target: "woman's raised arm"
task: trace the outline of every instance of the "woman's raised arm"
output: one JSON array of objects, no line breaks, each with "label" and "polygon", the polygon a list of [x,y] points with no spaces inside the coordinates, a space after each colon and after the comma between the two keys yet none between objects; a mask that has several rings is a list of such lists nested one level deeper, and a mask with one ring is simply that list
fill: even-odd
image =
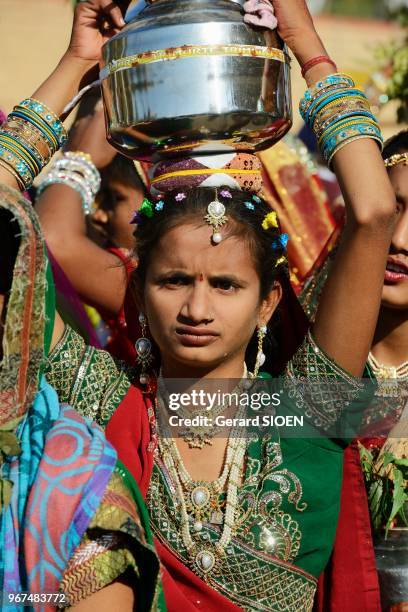
[{"label": "woman's raised arm", "polygon": [[[346,203],[347,219],[341,243],[329,278],[323,292],[313,328],[313,334],[319,346],[339,365],[352,374],[358,376],[362,374],[371,345],[378,316],[387,257],[395,220],[395,197],[386,173],[378,145],[374,140],[363,136],[363,131],[357,133],[356,139],[334,153],[332,163]],[[271,0],[278,23],[278,32],[289,46],[303,69],[309,91],[307,102],[309,115],[306,114],[311,125],[311,95],[314,109],[323,109],[330,99],[333,105],[340,95],[348,96],[348,90],[335,91],[322,87],[322,82],[336,71],[329,59],[322,61],[323,57],[328,55],[316,31],[304,0]],[[337,122],[342,119],[340,110],[337,117],[330,116],[330,106],[320,118],[316,110],[314,127],[323,142],[330,144],[321,134],[324,127],[335,135],[336,126],[330,127],[330,118]],[[375,136],[376,125],[371,124],[364,100],[349,90],[361,115],[368,117],[364,126],[355,125],[356,130],[370,128]],[[316,118],[322,122],[316,129]],[[339,141],[345,135],[340,132]],[[344,129],[350,127],[343,122]]]},{"label": "woman's raised arm", "polygon": [[[78,4],[75,11],[73,27],[70,42],[66,52],[53,72],[46,80],[34,93],[32,98],[40,101],[50,109],[60,118],[64,120],[63,111],[67,104],[78,92],[82,87],[91,82],[97,73],[97,67],[100,57],[102,45],[125,25],[120,9],[112,0],[89,0]],[[2,165],[0,169],[0,182],[19,190],[20,185],[12,174]]]}]

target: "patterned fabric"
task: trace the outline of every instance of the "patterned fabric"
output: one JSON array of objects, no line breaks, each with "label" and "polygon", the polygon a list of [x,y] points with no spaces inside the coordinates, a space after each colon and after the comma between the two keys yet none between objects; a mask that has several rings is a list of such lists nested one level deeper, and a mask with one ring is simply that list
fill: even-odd
[{"label": "patterned fabric", "polygon": [[101,430],[89,424],[69,407],[60,407],[56,393],[43,379],[35,400],[26,418],[20,426],[17,433],[21,442],[22,454],[3,466],[3,475],[14,483],[13,493],[9,507],[2,513],[2,528],[5,544],[1,560],[1,568],[3,573],[2,590],[6,593],[28,590],[32,592],[56,592],[65,566],[79,542],[99,504],[116,462],[116,453],[106,441]]},{"label": "patterned fabric", "polygon": [[278,214],[283,231],[289,234],[288,255],[291,272],[291,279],[295,289],[299,289],[320,257],[330,248],[331,238],[336,226],[329,208],[328,198],[313,162],[305,156],[303,143],[288,135],[286,138],[270,148],[258,154],[263,166],[263,195],[270,205]]},{"label": "patterned fabric", "polygon": [[[302,500],[302,488],[297,477],[286,469],[282,469],[282,458],[279,445],[264,439],[262,451],[265,462],[259,461],[259,441],[249,444],[247,452],[247,467],[244,481],[238,492],[239,503],[236,533],[226,551],[226,555],[218,559],[216,567],[210,574],[201,576],[212,587],[246,610],[274,610],[291,611],[295,609],[311,610],[317,582],[316,578],[291,564],[299,552],[301,533],[297,521],[284,511],[283,496],[269,488],[272,481],[290,502],[292,515],[304,510],[306,505]],[[157,457],[148,496],[148,504],[154,534],[187,566],[194,570],[180,533],[180,519],[172,481],[161,460]],[[220,539],[220,525],[205,523],[198,539],[209,549]],[[225,493],[220,498],[220,504],[225,506]]]},{"label": "patterned fabric", "polygon": [[[311,610],[317,579],[328,560],[334,539],[338,515],[344,441],[322,436],[308,439],[290,438],[280,439],[265,436],[248,441],[246,456],[246,473],[238,492],[239,510],[237,528],[226,555],[215,569],[201,578],[220,593],[245,610]],[[341,415],[336,404],[331,406],[326,403],[324,409],[331,412],[330,424],[336,415],[338,420],[354,419],[358,413],[355,407],[362,389],[357,382],[328,358],[309,337],[286,368],[285,380],[292,385],[294,379],[307,378],[310,383],[339,381],[349,392]],[[180,517],[171,480],[157,452],[148,497],[152,528],[157,538],[186,566],[194,570],[180,535]],[[196,537],[202,538],[210,547],[220,537],[220,525],[203,522],[203,528]],[[77,371],[81,367],[80,352],[74,352],[65,341],[58,349],[72,365],[71,371]],[[306,407],[287,395],[279,410],[284,414],[304,414]],[[88,410],[84,382],[78,385],[81,410]],[[55,353],[51,357],[47,376],[52,378],[54,363],[60,361]],[[311,414],[312,426],[319,426],[313,419],[324,416],[323,411]],[[106,355],[96,352],[93,359],[105,363]],[[110,369],[117,374],[117,364],[110,358]],[[219,501],[222,508],[225,494],[221,494]],[[103,402],[114,409],[103,394]],[[70,331],[65,338],[74,339]],[[105,412],[104,423],[109,415]]]},{"label": "patterned fabric", "polygon": [[[60,588],[67,597],[72,606],[106,586],[130,570],[132,571],[132,584],[137,594],[139,609],[158,609],[158,588],[156,578],[159,568],[159,562],[152,546],[147,542],[145,530],[135,506],[135,501],[125,484],[121,473],[123,466],[116,468],[105,491],[103,498],[89,525],[84,537],[72,556],[64,572]],[[152,594],[148,599],[143,602],[143,592]],[[154,602],[150,607],[149,599]]]},{"label": "patterned fabric", "polygon": [[[333,430],[333,426],[345,425],[345,420],[349,413],[346,409],[361,396],[364,389],[364,383],[360,380],[349,375],[331,361],[331,368],[326,367],[329,359],[316,344],[310,332],[307,337],[287,367],[284,387],[290,397],[295,403],[299,411],[307,417],[313,426],[334,436],[339,433]],[[353,425],[355,431],[355,427],[361,424],[362,412],[358,403],[356,403],[356,412]],[[340,437],[345,437],[344,433]]]},{"label": "patterned fabric", "polygon": [[[121,487],[117,477],[111,478],[115,468],[117,455],[98,426],[80,415],[68,406],[60,404],[57,394],[44,378],[42,372],[51,341],[55,308],[53,283],[37,218],[31,204],[14,191],[0,185],[0,207],[18,223],[18,248],[7,307],[3,341],[3,358],[0,364],[0,449],[1,471],[0,557],[0,590],[4,595],[26,591],[33,593],[57,593],[65,569],[85,533],[89,540],[92,536],[91,526],[100,519],[106,530],[106,538],[113,540],[121,535],[119,514],[127,511],[126,528],[130,553],[133,549],[144,548],[143,568],[149,568],[151,584],[150,592],[141,582],[141,600],[146,593],[144,610],[157,609],[158,577],[158,562],[150,546],[146,545],[138,513],[136,485],[130,484],[132,495]],[[129,565],[137,577],[141,573],[136,555]],[[55,604],[46,602],[35,610],[54,610]],[[6,605],[9,611],[19,610],[22,604]],[[99,584],[105,585],[114,572],[110,572]],[[9,495],[8,503],[3,502],[5,489]],[[116,571],[123,570],[123,563],[116,566]],[[105,513],[106,517],[102,522],[100,513]]]},{"label": "patterned fabric", "polygon": [[60,401],[68,403],[76,408],[82,415],[97,421],[102,427],[106,425],[114,411],[128,391],[132,374],[132,370],[114,361],[109,353],[86,345],[82,337],[75,332],[70,327],[66,326],[63,336],[50,354],[45,371],[48,382],[57,389]]},{"label": "patterned fabric", "polygon": [[262,186],[261,163],[256,156],[245,153],[238,153],[230,146],[219,144],[220,154],[206,155],[206,145],[198,147],[193,151],[183,153],[188,156],[159,162],[151,168],[149,173],[152,193],[163,193],[177,189],[184,190],[202,186],[214,187],[224,185],[236,189],[241,189],[245,191],[259,192]]},{"label": "patterned fabric", "polygon": [[[37,392],[44,358],[44,341],[49,342],[50,337],[46,335],[46,311],[54,313],[50,307],[53,297],[53,289],[48,262],[45,256],[45,249],[36,215],[30,211],[32,205],[18,192],[0,184],[0,205],[3,210],[10,211],[18,223],[20,231],[20,242],[14,269],[12,286],[9,298],[3,340],[3,356],[0,373],[0,426],[25,414]],[[49,326],[52,331],[52,321]]]}]

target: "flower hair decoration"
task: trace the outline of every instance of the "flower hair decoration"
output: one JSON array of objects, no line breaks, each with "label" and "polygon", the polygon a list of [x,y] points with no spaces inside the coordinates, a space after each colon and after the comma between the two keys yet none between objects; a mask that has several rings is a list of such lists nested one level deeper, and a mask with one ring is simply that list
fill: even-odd
[{"label": "flower hair decoration", "polygon": [[262,222],[262,226],[264,230],[267,230],[273,228],[277,228],[279,227],[277,214],[274,210],[265,216]]}]

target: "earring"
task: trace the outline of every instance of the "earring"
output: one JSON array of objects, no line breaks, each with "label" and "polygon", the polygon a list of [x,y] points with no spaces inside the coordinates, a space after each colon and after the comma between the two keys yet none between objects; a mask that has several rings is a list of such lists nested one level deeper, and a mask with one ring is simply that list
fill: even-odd
[{"label": "earring", "polygon": [[152,349],[152,344],[149,338],[147,338],[147,319],[142,311],[139,315],[139,322],[141,326],[142,336],[138,338],[135,344],[135,347],[137,355],[137,363],[141,368],[141,372],[139,378],[140,384],[146,385],[149,381],[149,377],[146,371],[147,367],[153,362]]},{"label": "earring", "polygon": [[257,378],[259,371],[260,367],[265,363],[266,357],[263,351],[263,341],[267,333],[267,326],[263,325],[258,327],[257,333],[258,341],[258,347],[255,364],[254,370],[251,378]]}]

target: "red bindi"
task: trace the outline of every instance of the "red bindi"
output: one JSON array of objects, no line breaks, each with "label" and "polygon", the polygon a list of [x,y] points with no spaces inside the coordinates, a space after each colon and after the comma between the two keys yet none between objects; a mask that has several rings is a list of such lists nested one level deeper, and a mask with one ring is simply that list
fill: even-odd
[{"label": "red bindi", "polygon": [[203,274],[200,274],[199,277],[199,281],[202,282],[204,281],[204,277]]}]

